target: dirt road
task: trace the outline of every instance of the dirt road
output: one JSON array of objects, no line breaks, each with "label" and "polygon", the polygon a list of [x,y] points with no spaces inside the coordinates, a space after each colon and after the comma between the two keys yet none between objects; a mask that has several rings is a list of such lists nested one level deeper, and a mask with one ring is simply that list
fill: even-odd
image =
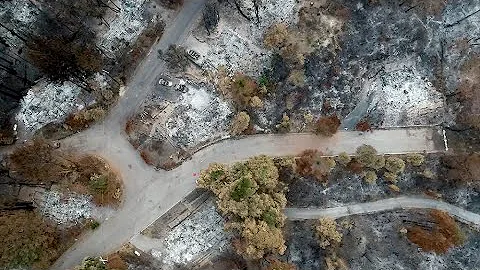
[{"label": "dirt road", "polygon": [[263,154],[276,156],[294,155],[306,149],[316,148],[327,154],[332,155],[345,151],[353,154],[356,148],[364,143],[373,145],[381,153],[424,152],[432,152],[443,151],[443,144],[435,143],[440,133],[437,129],[415,129],[378,130],[372,133],[361,135],[357,132],[342,131],[330,138],[325,138],[310,134],[260,135],[248,137],[236,140],[226,140],[203,149],[179,167],[171,171],[155,171],[143,162],[136,151],[120,133],[95,134],[95,129],[86,131],[77,136],[66,139],[62,144],[83,151],[94,152],[106,158],[117,170],[121,175],[125,184],[124,202],[121,208],[112,218],[103,221],[98,229],[78,242],[58,260],[53,269],[67,269],[79,263],[84,257],[107,253],[119,247],[154,221],[194,189],[196,176],[200,170],[207,167],[210,162],[233,162],[246,159],[252,156]]},{"label": "dirt road", "polygon": [[464,222],[473,225],[480,226],[480,215],[463,209],[445,202],[431,199],[410,197],[396,197],[372,202],[360,203],[338,207],[322,209],[320,208],[288,208],[284,211],[288,219],[294,220],[317,219],[326,216],[334,218],[360,214],[366,214],[399,209],[413,209],[417,208],[430,209],[435,209],[444,211]]}]

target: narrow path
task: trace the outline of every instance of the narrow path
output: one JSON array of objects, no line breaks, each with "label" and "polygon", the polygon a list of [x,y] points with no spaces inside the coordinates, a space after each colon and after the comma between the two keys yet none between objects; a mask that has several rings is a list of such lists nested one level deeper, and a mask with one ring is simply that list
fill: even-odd
[{"label": "narrow path", "polygon": [[431,199],[411,197],[396,197],[373,202],[361,203],[331,208],[322,209],[320,208],[289,208],[285,209],[285,213],[288,219],[295,220],[316,219],[327,216],[334,218],[338,218],[346,216],[364,214],[369,214],[379,212],[401,209],[414,209],[418,208],[429,209],[435,209],[444,211],[457,218],[461,221],[471,225],[480,226],[480,215],[445,202]]}]

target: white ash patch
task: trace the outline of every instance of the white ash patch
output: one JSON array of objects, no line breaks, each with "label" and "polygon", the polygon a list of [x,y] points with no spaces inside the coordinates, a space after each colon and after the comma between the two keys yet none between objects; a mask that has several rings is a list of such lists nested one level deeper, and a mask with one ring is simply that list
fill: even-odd
[{"label": "white ash patch", "polygon": [[267,54],[250,40],[244,38],[232,30],[228,28],[223,30],[217,39],[211,44],[211,48],[206,57],[215,66],[228,66],[234,71],[239,71],[252,76],[257,76],[261,73],[263,64],[267,62]]},{"label": "white ash patch", "polygon": [[136,39],[147,25],[143,16],[143,12],[145,0],[125,0],[117,2],[121,10],[120,12],[116,14],[113,20],[109,21],[109,28],[103,33],[98,36],[98,42],[99,46],[105,49],[109,53],[114,54],[126,46],[125,42],[131,43]]},{"label": "white ash patch", "polygon": [[167,120],[166,128],[169,136],[184,147],[193,147],[203,142],[226,135],[229,123],[229,117],[232,113],[230,106],[217,95],[203,87],[197,88],[189,87],[189,91],[181,95],[178,102],[175,105],[173,116]]},{"label": "white ash patch", "polygon": [[419,266],[419,269],[423,269],[440,270],[446,269],[446,265],[445,260],[442,256],[437,255],[433,253],[427,253],[423,256],[426,258],[422,261]]},{"label": "white ash patch", "polygon": [[290,23],[294,21],[296,17],[295,8],[298,6],[295,0],[272,0],[265,3],[260,7],[259,12],[260,21],[258,24],[255,16],[253,6],[253,2],[246,0],[239,3],[250,9],[243,9],[253,21],[248,21],[240,15],[238,10],[232,4],[224,4],[220,9],[220,17],[222,18],[214,38],[210,37],[200,37],[202,33],[206,35],[203,26],[199,27],[195,34],[199,40],[206,43],[208,48],[205,54],[205,58],[216,67],[223,66],[229,67],[234,71],[238,71],[253,77],[258,77],[263,70],[263,65],[268,65],[269,53],[263,46],[263,38],[265,30],[273,24],[279,22]]},{"label": "white ash patch", "polygon": [[27,25],[37,20],[36,19],[37,12],[28,1],[20,0],[9,1],[9,4],[3,3],[0,8],[0,17],[3,17],[7,12],[11,17],[15,23],[19,23],[23,25]]},{"label": "white ash patch", "polygon": [[472,196],[476,197],[479,194],[471,187],[462,187],[464,188],[459,188],[455,193],[453,197],[455,204],[465,207],[467,206],[473,201]]},{"label": "white ash patch", "polygon": [[230,241],[230,237],[224,230],[224,220],[216,211],[213,201],[202,208],[202,211],[198,211],[185,220],[170,232],[165,239],[165,249],[163,253],[163,263],[168,265],[181,264],[186,264],[207,253],[211,253],[212,249],[219,251],[226,249]]},{"label": "white ash patch", "polygon": [[58,224],[68,226],[72,226],[78,223],[82,219],[91,217],[92,213],[93,205],[91,201],[91,196],[76,194],[72,193],[72,194],[65,195],[61,193],[53,191],[46,191],[43,196],[43,200],[40,204],[40,208],[43,215],[52,220]]},{"label": "white ash patch", "polygon": [[[11,20],[11,23],[7,23],[7,25],[14,26],[16,32],[22,32],[25,30],[30,30],[29,28],[35,27],[34,23],[37,21],[38,11],[31,6],[28,1],[22,0],[13,0],[11,1],[1,1],[0,8],[0,20],[5,23]],[[24,43],[17,37],[12,35],[9,31],[2,27],[0,27],[0,35],[6,42],[10,47],[19,48],[24,46]]]},{"label": "white ash patch", "polygon": [[58,84],[50,82],[43,81],[31,88],[21,102],[21,108],[16,117],[16,119],[24,124],[25,128],[29,131],[35,131],[49,123],[62,120],[69,114],[78,108],[77,99],[82,89],[71,82],[67,81],[62,84]]},{"label": "white ash patch", "polygon": [[442,94],[435,90],[431,82],[421,76],[421,72],[418,71],[413,60],[409,59],[404,61],[397,61],[385,64],[385,71],[369,82],[367,92],[373,95],[373,101],[369,109],[372,110],[376,108],[384,114],[383,127],[393,126],[414,125],[427,125],[436,124],[440,121],[441,113],[443,110],[443,99]]}]

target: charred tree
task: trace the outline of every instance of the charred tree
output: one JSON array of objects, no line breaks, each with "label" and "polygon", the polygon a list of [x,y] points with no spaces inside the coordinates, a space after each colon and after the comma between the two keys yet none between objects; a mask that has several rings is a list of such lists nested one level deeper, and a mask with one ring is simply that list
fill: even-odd
[{"label": "charred tree", "polygon": [[206,29],[209,34],[210,35],[212,31],[216,30],[215,29],[218,25],[220,17],[218,8],[219,8],[217,0],[211,0],[206,3],[206,4],[203,11],[203,19],[204,25]]}]

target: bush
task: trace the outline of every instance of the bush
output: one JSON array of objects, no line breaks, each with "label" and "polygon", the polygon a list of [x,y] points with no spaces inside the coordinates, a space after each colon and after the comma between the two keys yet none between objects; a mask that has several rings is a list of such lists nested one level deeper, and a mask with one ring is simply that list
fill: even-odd
[{"label": "bush", "polygon": [[365,181],[370,184],[374,184],[376,181],[378,177],[377,176],[375,172],[373,171],[367,171],[364,176]]},{"label": "bush", "polygon": [[279,23],[273,25],[269,27],[265,33],[264,40],[264,45],[269,49],[279,48],[283,47],[289,35],[287,25],[283,23]]},{"label": "bush", "polygon": [[415,226],[408,228],[407,235],[408,239],[413,243],[419,246],[423,251],[428,252],[432,251],[438,254],[444,254],[452,247],[461,245],[465,240],[465,236],[453,218],[446,213],[439,210],[430,210],[430,218],[435,222],[435,226],[430,231],[419,226]]},{"label": "bush", "polygon": [[91,230],[93,230],[97,229],[100,225],[100,223],[99,222],[95,220],[91,220],[89,224]]},{"label": "bush", "polygon": [[233,99],[238,108],[243,109],[251,104],[251,99],[255,97],[260,99],[264,94],[258,86],[254,80],[247,76],[240,73],[236,73],[234,77],[232,83],[230,87],[230,91]]},{"label": "bush", "polygon": [[170,45],[166,52],[163,55],[168,67],[172,70],[176,72],[184,72],[186,69],[190,64],[190,62],[188,58],[184,47],[179,46],[175,45]]},{"label": "bush", "polygon": [[358,161],[362,166],[373,169],[377,171],[384,167],[385,163],[385,160],[383,156],[381,156],[377,155],[377,153],[376,149],[369,145],[363,145],[359,147],[358,147],[356,151],[356,161]]},{"label": "bush", "polygon": [[364,132],[369,131],[371,131],[371,127],[369,123],[365,121],[361,121],[357,123],[355,127],[356,130]]},{"label": "bush", "polygon": [[315,233],[321,248],[326,249],[327,247],[337,245],[341,243],[343,236],[344,235],[337,230],[337,225],[336,221],[332,218],[328,217],[324,217],[319,220],[315,226]]},{"label": "bush", "polygon": [[401,159],[397,157],[388,157],[386,160],[385,165],[385,169],[395,174],[398,174],[403,172],[405,168],[405,162]]},{"label": "bush", "polygon": [[5,247],[0,249],[0,268],[4,269],[16,269],[21,268],[32,269],[47,269],[50,264],[60,255],[59,251],[60,247],[60,236],[58,231],[52,226],[44,222],[41,217],[33,212],[21,210],[6,212],[0,212],[0,236],[2,240],[2,246]]},{"label": "bush", "polygon": [[69,128],[75,131],[81,130],[87,127],[91,124],[100,120],[105,116],[105,110],[102,108],[97,107],[99,108],[95,108],[85,109],[75,113],[70,114],[67,118],[66,117],[65,123]]},{"label": "bush", "polygon": [[81,266],[75,268],[75,270],[107,270],[107,268],[105,264],[101,261],[99,257],[88,257],[84,259]]},{"label": "bush", "polygon": [[396,183],[398,182],[397,178],[397,174],[387,171],[385,173],[384,171],[384,176],[385,180],[392,183]]},{"label": "bush", "polygon": [[416,167],[420,166],[424,163],[425,157],[421,154],[415,153],[411,153],[413,154],[407,154],[406,157],[406,162]]},{"label": "bush", "polygon": [[282,255],[286,248],[281,228],[284,224],[285,216],[282,211],[286,204],[283,186],[279,181],[278,169],[271,158],[264,156],[251,158],[245,162],[238,162],[231,166],[220,164],[210,164],[207,170],[202,171],[197,186],[211,190],[217,197],[217,208],[227,219],[226,229],[231,229],[237,232],[238,238],[233,244],[237,252],[245,258],[254,259],[262,258],[267,253],[274,252]]},{"label": "bush", "polygon": [[102,194],[107,190],[108,184],[108,176],[106,175],[102,175],[94,174],[90,177],[89,186],[90,190],[94,192],[94,193],[98,193]]},{"label": "bush", "polygon": [[34,183],[41,183],[58,182],[65,174],[74,170],[76,165],[63,157],[63,153],[58,150],[55,150],[46,140],[36,139],[35,140],[16,147],[9,156],[9,162],[8,166],[10,171],[24,180]]},{"label": "bush", "polygon": [[319,135],[330,136],[331,136],[337,132],[339,127],[341,123],[339,119],[336,115],[331,115],[333,116],[324,117],[320,117],[315,124],[315,133]]},{"label": "bush", "polygon": [[336,161],[342,165],[345,166],[349,163],[350,163],[351,159],[351,157],[345,152],[340,153],[337,157],[336,160]]},{"label": "bush", "polygon": [[250,117],[247,113],[242,111],[236,115],[231,125],[230,129],[230,133],[233,135],[238,135],[245,131],[249,126],[250,122]]}]

